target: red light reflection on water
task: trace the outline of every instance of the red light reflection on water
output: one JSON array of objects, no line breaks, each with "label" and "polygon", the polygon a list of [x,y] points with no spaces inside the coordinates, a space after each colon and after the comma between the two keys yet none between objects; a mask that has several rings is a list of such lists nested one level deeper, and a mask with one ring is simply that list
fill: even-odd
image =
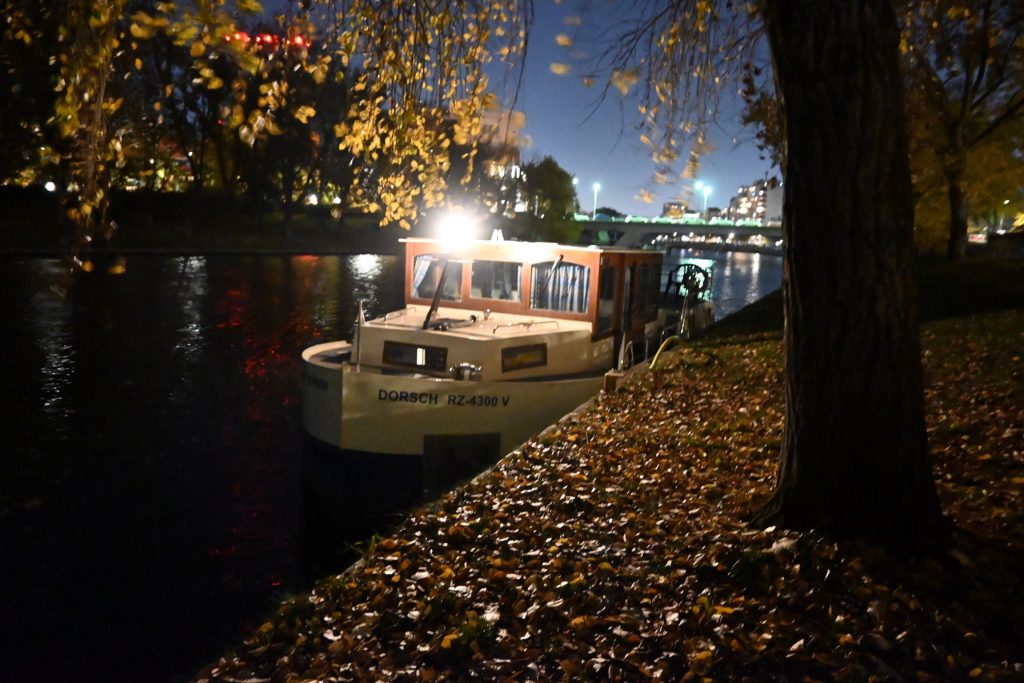
[{"label": "red light reflection on water", "polygon": [[[233,421],[226,421],[220,430],[223,443],[229,446],[223,472],[228,485],[222,495],[230,503],[230,537],[207,554],[224,561],[222,579],[231,586],[241,582],[241,572],[232,568],[237,561],[248,564],[246,588],[283,586],[279,568],[269,561],[268,549],[290,548],[294,543],[286,513],[292,507],[285,501],[298,488],[293,480],[298,474],[292,448],[283,447],[283,440],[301,439],[299,419],[292,409],[297,403],[301,350],[321,334],[312,321],[319,304],[327,260],[310,254],[276,262],[253,278],[252,271],[236,270],[216,305],[220,320],[218,324],[228,346],[240,351],[240,362],[234,369],[242,380]],[[261,302],[272,300],[274,309],[288,311],[284,317],[265,316]]]}]

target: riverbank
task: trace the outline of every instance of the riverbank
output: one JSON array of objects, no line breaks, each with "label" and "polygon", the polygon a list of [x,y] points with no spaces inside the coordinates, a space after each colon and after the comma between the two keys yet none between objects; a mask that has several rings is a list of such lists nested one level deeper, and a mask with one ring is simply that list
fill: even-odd
[{"label": "riverbank", "polygon": [[747,528],[744,521],[771,492],[782,427],[781,303],[777,294],[743,310],[699,343],[670,355],[661,371],[640,373],[618,393],[598,397],[589,408],[503,459],[493,470],[410,516],[387,538],[374,539],[360,563],[286,603],[238,649],[202,672],[199,680],[291,679],[378,680],[538,680],[581,679],[742,680],[1022,680],[1024,673],[1024,458],[1021,427],[1024,423],[1024,279],[1019,261],[923,264],[923,335],[929,435],[943,508],[957,528],[950,551],[939,558],[906,561],[869,547],[780,530]]},{"label": "riverbank", "polygon": [[[287,220],[280,212],[257,213],[242,208],[243,202],[222,196],[140,192],[115,192],[112,218],[117,227],[108,240],[99,239],[86,251],[86,255],[148,253],[174,255],[213,254],[391,254],[399,251],[398,239],[411,234],[397,226],[379,227],[379,216],[339,211],[329,206],[297,206],[291,219]],[[4,217],[4,230],[0,231],[0,254],[37,257],[59,257],[68,254],[72,228],[59,222],[60,209],[56,195],[37,189],[0,187],[0,208]]]}]

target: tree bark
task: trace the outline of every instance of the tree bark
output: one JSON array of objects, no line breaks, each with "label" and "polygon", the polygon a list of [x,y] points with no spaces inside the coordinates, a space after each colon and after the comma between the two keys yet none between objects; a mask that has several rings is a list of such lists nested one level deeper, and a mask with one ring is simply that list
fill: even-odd
[{"label": "tree bark", "polygon": [[787,391],[787,414],[776,493],[755,520],[800,529],[815,528],[840,537],[855,537],[904,548],[941,542],[945,528],[934,484],[925,431],[914,266],[912,191],[903,118],[897,23],[889,0],[767,0],[764,15],[784,110],[787,146],[784,179],[784,293]]},{"label": "tree bark", "polygon": [[964,186],[962,165],[947,171],[947,190],[950,208],[950,228],[947,249],[947,258],[951,261],[962,261],[965,257],[968,240],[968,203]]}]

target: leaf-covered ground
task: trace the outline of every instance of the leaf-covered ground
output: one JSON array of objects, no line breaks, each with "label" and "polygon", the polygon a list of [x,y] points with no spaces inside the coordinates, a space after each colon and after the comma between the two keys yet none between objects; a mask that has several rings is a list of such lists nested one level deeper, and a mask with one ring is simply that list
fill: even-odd
[{"label": "leaf-covered ground", "polygon": [[717,338],[669,356],[662,371],[640,373],[631,383],[501,461],[492,471],[409,517],[390,537],[376,541],[359,564],[285,604],[242,647],[200,673],[201,681],[387,680],[719,680],[1024,681],[1024,309],[929,322],[924,328],[929,435],[942,502],[957,530],[948,554],[910,561],[864,545],[744,524],[772,488],[782,426],[781,345],[775,335]]}]

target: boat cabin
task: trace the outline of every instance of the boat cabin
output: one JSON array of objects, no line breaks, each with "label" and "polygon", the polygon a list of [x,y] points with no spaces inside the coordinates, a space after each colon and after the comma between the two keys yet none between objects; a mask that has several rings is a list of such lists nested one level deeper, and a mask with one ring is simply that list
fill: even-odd
[{"label": "boat cabin", "polygon": [[405,275],[407,305],[437,306],[478,312],[488,310],[492,313],[589,323],[592,341],[615,337],[631,339],[643,336],[649,324],[657,321],[662,259],[660,252],[509,241],[477,241],[449,249],[443,242],[429,239],[407,239],[406,244]]}]

